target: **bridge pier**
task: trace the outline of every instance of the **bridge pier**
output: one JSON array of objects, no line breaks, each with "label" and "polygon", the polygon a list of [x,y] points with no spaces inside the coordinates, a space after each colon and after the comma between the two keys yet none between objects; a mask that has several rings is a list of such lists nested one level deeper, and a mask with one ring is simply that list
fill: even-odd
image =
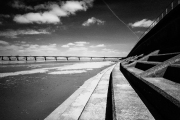
[{"label": "bridge pier", "polygon": [[44,55],[44,59],[46,62],[47,59]]},{"label": "bridge pier", "polygon": [[57,57],[55,57],[56,62],[57,61]]},{"label": "bridge pier", "polygon": [[78,58],[80,62],[80,57],[78,57]]},{"label": "bridge pier", "polygon": [[104,58],[103,61],[105,61],[105,57],[102,58]]},{"label": "bridge pier", "polygon": [[34,60],[37,61],[37,57],[34,56]]},{"label": "bridge pier", "polygon": [[4,57],[2,55],[1,58],[2,62],[4,59]]},{"label": "bridge pier", "polygon": [[66,57],[67,61],[69,60],[69,57]]},{"label": "bridge pier", "polygon": [[90,57],[91,59],[90,58],[91,62],[93,60],[92,57]]},{"label": "bridge pier", "polygon": [[28,61],[27,57],[28,58],[29,57],[25,56],[24,56],[26,61]]},{"label": "bridge pier", "polygon": [[8,56],[9,61],[11,61],[11,56]]},{"label": "bridge pier", "polygon": [[16,55],[16,60],[19,61],[19,57],[17,56]]}]

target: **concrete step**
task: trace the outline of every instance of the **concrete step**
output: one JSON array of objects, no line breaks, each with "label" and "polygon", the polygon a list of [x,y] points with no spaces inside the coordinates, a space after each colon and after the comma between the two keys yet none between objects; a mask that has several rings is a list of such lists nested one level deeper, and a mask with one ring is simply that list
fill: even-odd
[{"label": "concrete step", "polygon": [[168,99],[173,103],[177,105],[179,108],[180,106],[180,84],[178,83],[172,82],[172,81],[161,77],[151,78],[147,77],[143,77],[143,80],[145,80],[152,85],[156,87],[152,87],[155,89],[161,94]]},{"label": "concrete step", "polygon": [[180,65],[170,65],[172,66],[168,66],[163,75],[164,76],[159,76],[165,78],[177,83],[180,83]]},{"label": "concrete step", "polygon": [[173,48],[168,48],[168,47],[165,49],[161,49],[159,52],[159,54],[164,54],[171,53],[175,53],[180,52],[179,45],[177,44],[176,48],[174,45]]},{"label": "concrete step", "polygon": [[143,61],[139,61],[133,66],[136,68],[140,69],[144,71],[153,67],[161,63],[159,62],[151,62]]},{"label": "concrete step", "polygon": [[149,56],[150,57],[146,60],[148,61],[161,62],[163,62],[179,54],[180,53],[171,53],[167,54],[160,54]]},{"label": "concrete step", "polygon": [[[100,107],[104,109],[99,109],[95,110],[98,111],[102,113],[100,114],[96,114],[96,115],[101,117],[104,116],[103,118],[105,118],[105,114],[107,91],[109,77],[111,72],[114,67],[114,65],[113,65],[104,70],[95,76],[86,81],[81,87],[77,90],[64,102],[52,112],[49,116],[44,119],[47,120],[73,120],[84,119],[88,119],[92,117],[97,117],[94,115],[95,116],[90,116],[93,114],[93,110],[95,109],[95,105],[98,109]],[[96,104],[96,100],[98,100],[98,99],[103,102],[100,105]],[[89,113],[89,118],[84,116],[84,115],[88,115]],[[94,108],[91,107],[93,105]],[[89,108],[93,108],[91,109]]]},{"label": "concrete step", "polygon": [[148,75],[149,77],[156,76],[159,74],[163,74],[167,68],[169,66],[179,61],[180,61],[180,54],[179,54],[175,56],[157,65],[147,70],[140,74],[140,76],[146,77],[145,76],[147,77]]},{"label": "concrete step", "polygon": [[117,64],[113,70],[112,77],[112,91],[114,111],[115,112],[114,115],[115,118],[113,119],[122,120],[154,120],[154,118],[149,111],[145,105],[139,97],[138,95],[131,86],[124,76],[120,71],[119,66],[119,64]]},{"label": "concrete step", "polygon": [[138,74],[137,75],[136,69],[134,70],[131,68],[126,68],[126,67],[121,65],[121,67],[120,67],[122,72],[134,89],[135,90],[146,105],[156,120],[179,120],[180,118],[180,104],[179,99],[180,101],[180,94],[179,96],[180,90],[180,86],[179,84],[163,78],[159,78],[155,77],[154,78],[150,77],[144,77],[139,75],[142,73]]},{"label": "concrete step", "polygon": [[110,79],[110,75],[115,65],[111,67],[101,78],[98,84],[94,90],[87,103],[80,117],[79,116],[79,120],[104,120],[106,119],[107,105],[108,90]]}]

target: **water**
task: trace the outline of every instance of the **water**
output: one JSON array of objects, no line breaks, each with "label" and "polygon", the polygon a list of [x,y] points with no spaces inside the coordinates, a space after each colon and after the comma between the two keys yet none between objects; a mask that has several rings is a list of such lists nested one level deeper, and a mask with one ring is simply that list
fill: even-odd
[{"label": "water", "polygon": [[1,113],[0,119],[3,120],[41,120],[48,116],[49,114],[65,100],[76,90],[88,79],[95,75],[102,70],[109,66],[113,64],[113,62],[107,61],[101,61],[97,62],[93,61],[85,61],[81,62],[77,61],[57,61],[39,62],[17,63],[12,63],[6,64],[1,64],[0,67],[0,115]]}]

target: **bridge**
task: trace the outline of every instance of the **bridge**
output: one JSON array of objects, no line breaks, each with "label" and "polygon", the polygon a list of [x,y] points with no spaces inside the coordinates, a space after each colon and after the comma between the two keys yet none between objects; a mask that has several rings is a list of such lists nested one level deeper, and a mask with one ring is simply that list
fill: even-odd
[{"label": "bridge", "polygon": [[0,60],[4,61],[7,60],[11,61],[15,60],[20,61],[20,58],[25,59],[23,60],[28,61],[28,58],[33,58],[36,62],[37,60],[37,58],[44,58],[45,61],[49,60],[46,58],[54,58],[54,60],[58,61],[58,58],[65,58],[68,62],[69,58],[77,58],[79,61],[83,58],[89,58],[90,60],[97,59],[97,58],[105,60],[108,59],[112,58],[113,59],[119,59],[117,60],[124,58],[122,57],[103,57],[89,56],[0,56]]}]

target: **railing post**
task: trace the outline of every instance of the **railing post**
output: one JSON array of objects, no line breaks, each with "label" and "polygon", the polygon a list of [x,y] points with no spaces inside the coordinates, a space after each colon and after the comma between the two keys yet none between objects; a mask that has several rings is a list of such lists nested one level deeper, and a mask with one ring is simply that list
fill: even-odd
[{"label": "railing post", "polygon": [[173,8],[173,1],[171,4],[172,10]]},{"label": "railing post", "polygon": [[180,4],[180,0],[178,0],[178,4]]},{"label": "railing post", "polygon": [[162,19],[163,17],[163,12],[162,14]]},{"label": "railing post", "polygon": [[159,21],[159,16],[157,19],[157,24]]},{"label": "railing post", "polygon": [[167,13],[167,7],[166,9],[166,15]]}]

